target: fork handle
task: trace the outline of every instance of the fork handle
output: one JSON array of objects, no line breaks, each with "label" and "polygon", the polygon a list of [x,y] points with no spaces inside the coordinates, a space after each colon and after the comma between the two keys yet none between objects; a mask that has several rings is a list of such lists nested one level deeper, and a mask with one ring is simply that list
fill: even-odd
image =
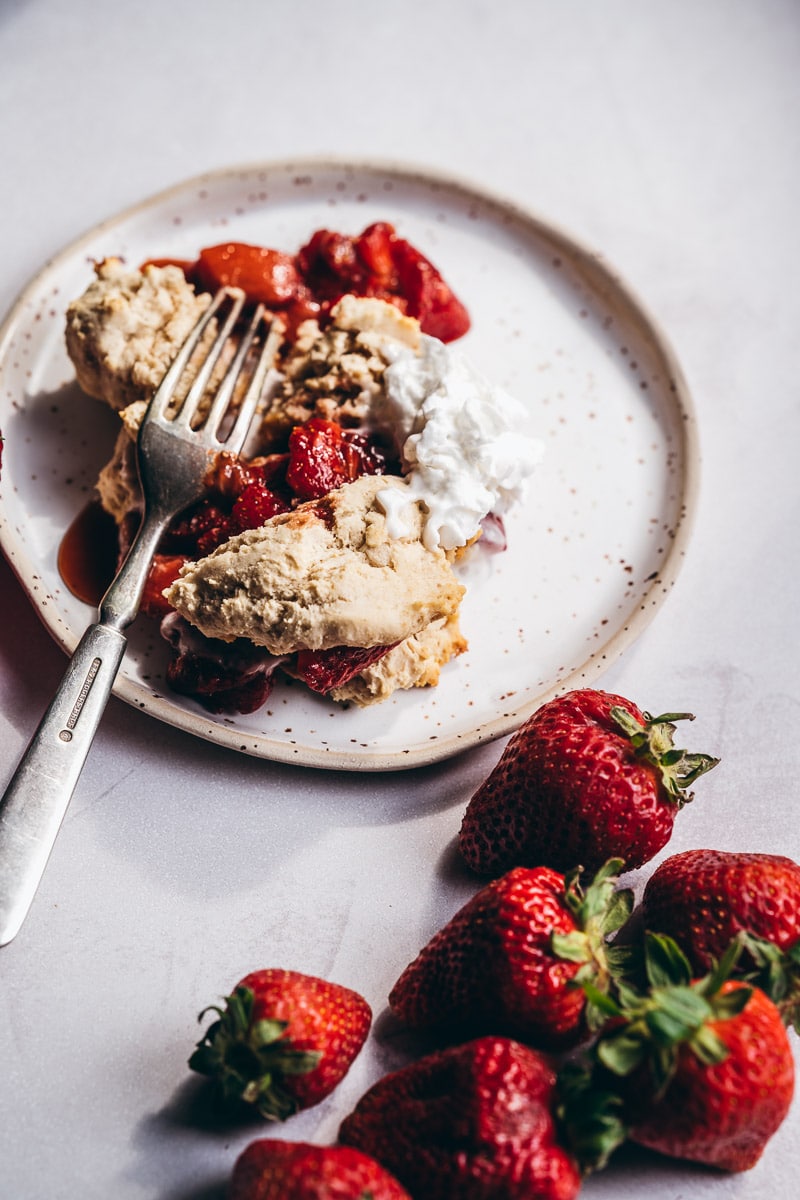
[{"label": "fork handle", "polygon": [[88,627],[74,654],[63,679],[0,803],[0,946],[7,944],[17,933],[30,907],[110,694],[125,650],[127,640],[122,632],[101,622]]}]

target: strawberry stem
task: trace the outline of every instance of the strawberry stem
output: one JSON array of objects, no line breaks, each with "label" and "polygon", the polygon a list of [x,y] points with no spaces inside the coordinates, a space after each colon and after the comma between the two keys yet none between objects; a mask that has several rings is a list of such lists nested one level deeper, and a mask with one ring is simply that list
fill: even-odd
[{"label": "strawberry stem", "polygon": [[558,1073],[558,1097],[555,1112],[561,1139],[577,1160],[584,1175],[604,1168],[612,1154],[627,1136],[628,1128],[623,1116],[623,1103],[621,1097],[612,1090],[599,1084],[594,1074],[584,1063],[567,1062]]},{"label": "strawberry stem", "polygon": [[283,1085],[284,1077],[309,1073],[316,1067],[321,1056],[318,1052],[296,1050],[285,1037],[288,1022],[268,1019],[253,1020],[254,994],[250,988],[240,987],[225,999],[225,1007],[209,1006],[198,1015],[201,1022],[209,1011],[219,1016],[209,1027],[189,1060],[189,1068],[211,1078],[220,1100],[225,1107],[235,1106],[242,1102],[253,1105],[268,1120],[285,1120],[299,1109],[298,1101]]},{"label": "strawberry stem", "polygon": [[751,970],[746,968],[741,972],[744,978],[760,987],[770,998],[779,1010],[784,1023],[800,1033],[800,940],[787,949],[782,949],[774,943],[759,937],[747,931],[738,935],[739,944],[747,953],[753,965]]},{"label": "strawberry stem", "polygon": [[587,997],[586,1021],[590,1030],[595,1031],[604,1024],[608,1014],[603,1003],[597,1003],[597,998],[607,996],[617,973],[617,960],[607,942],[608,937],[619,930],[627,921],[633,909],[634,898],[632,890],[617,888],[619,874],[624,865],[622,859],[609,859],[598,871],[584,891],[580,882],[581,868],[577,868],[565,876],[564,903],[572,915],[576,928],[568,934],[553,933],[550,947],[559,958],[582,964],[572,983],[583,988]]},{"label": "strawberry stem", "polygon": [[676,1069],[679,1051],[684,1044],[704,1063],[720,1062],[728,1053],[723,1041],[710,1026],[710,1022],[729,1019],[741,1012],[749,1000],[752,989],[746,986],[723,992],[722,987],[731,974],[741,947],[734,941],[718,965],[703,979],[693,981],[690,964],[675,941],[667,936],[648,932],[645,936],[645,959],[648,988],[643,994],[628,986],[620,990],[620,1020],[597,1042],[594,1052],[599,1063],[612,1073],[624,1077],[644,1064],[648,1064],[656,1096],[663,1094]]}]

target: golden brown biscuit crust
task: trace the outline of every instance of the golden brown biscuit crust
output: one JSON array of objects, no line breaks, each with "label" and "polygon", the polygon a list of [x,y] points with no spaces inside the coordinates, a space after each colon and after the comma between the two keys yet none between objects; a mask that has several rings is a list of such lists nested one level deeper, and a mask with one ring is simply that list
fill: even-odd
[{"label": "golden brown biscuit crust", "polygon": [[464,591],[442,550],[428,550],[421,541],[423,516],[419,502],[409,501],[410,535],[400,538],[389,537],[378,495],[385,488],[405,488],[403,481],[395,477],[365,476],[323,498],[271,519],[262,528],[243,532],[197,563],[189,563],[167,593],[171,605],[206,636],[231,641],[242,636],[278,655],[345,645],[363,647],[393,644],[421,631],[432,622],[456,614]]}]

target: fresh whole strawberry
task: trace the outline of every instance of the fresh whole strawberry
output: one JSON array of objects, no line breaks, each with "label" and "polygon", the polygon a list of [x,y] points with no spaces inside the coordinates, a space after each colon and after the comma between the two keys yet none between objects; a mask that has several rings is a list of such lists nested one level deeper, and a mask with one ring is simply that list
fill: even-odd
[{"label": "fresh whole strawberry", "polygon": [[794,1062],[787,1034],[776,1006],[760,989],[727,977],[733,958],[727,954],[713,973],[694,980],[689,962],[673,939],[651,934],[647,936],[647,990],[622,995],[620,1005],[591,1051],[603,1070],[621,1079],[628,1104],[629,1139],[667,1155],[735,1172],[752,1168],[787,1114],[794,1092]]},{"label": "fresh whole strawberry", "polygon": [[390,1006],[395,1015],[410,1028],[444,1030],[450,1036],[504,1033],[547,1049],[571,1045],[602,1019],[599,1010],[588,1004],[581,983],[590,980],[599,991],[608,991],[611,978],[611,954],[605,939],[628,919],[632,906],[632,892],[615,889],[619,860],[609,861],[584,893],[575,875],[568,878],[549,868],[517,867],[482,889],[440,930],[401,975],[389,995]]},{"label": "fresh whole strawberry", "polygon": [[412,1200],[407,1191],[375,1160],[353,1148],[341,1146],[323,1146],[269,1139],[259,1139],[249,1144],[236,1161],[227,1194],[227,1200]]},{"label": "fresh whole strawberry", "polygon": [[621,858],[629,870],[648,862],[669,840],[677,811],[693,797],[685,789],[719,761],[706,755],[686,753],[673,747],[674,722],[692,714],[667,714],[653,719],[628,700],[599,690],[573,690],[544,704],[512,737],[493,772],[470,800],[460,831],[459,847],[465,862],[478,874],[496,876],[516,865],[545,864],[563,872],[579,866],[591,874],[610,858]]},{"label": "fresh whole strawberry", "polygon": [[581,1175],[577,1161],[559,1142],[554,1113],[556,1102],[556,1076],[547,1061],[535,1050],[505,1038],[486,1037],[433,1053],[379,1080],[361,1099],[341,1126],[339,1140],[379,1160],[418,1200],[572,1200],[579,1191]]},{"label": "fresh whole strawberry", "polygon": [[710,970],[715,961],[719,961],[734,938],[739,938],[744,948],[738,967],[776,1003],[786,1022],[800,1026],[800,865],[787,857],[771,854],[695,849],[671,856],[659,865],[645,887],[642,910],[644,922],[649,929],[671,936],[677,942],[698,974]]},{"label": "fresh whole strawberry", "polygon": [[371,1011],[366,1001],[354,991],[312,976],[284,969],[263,969],[247,975],[225,999],[225,1008],[213,1006],[199,1014],[201,1022],[208,1010],[217,1013],[217,1020],[208,1028],[189,1061],[190,1068],[212,1079],[223,1105],[251,1104],[267,1119],[281,1120],[324,1099],[341,1081],[365,1041],[371,1022]]}]

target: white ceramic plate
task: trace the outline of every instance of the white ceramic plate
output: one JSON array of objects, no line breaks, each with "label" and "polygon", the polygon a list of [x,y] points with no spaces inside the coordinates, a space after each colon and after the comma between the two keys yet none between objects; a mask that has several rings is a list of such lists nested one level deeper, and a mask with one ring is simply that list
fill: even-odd
[{"label": "white ceramic plate", "polygon": [[389,771],[429,763],[514,730],[543,700],[568,687],[592,684],[645,627],[674,583],[685,548],[697,487],[697,446],[691,400],[667,340],[629,289],[599,257],[552,224],[470,184],[401,166],[313,160],[262,164],[203,175],[144,202],[95,228],[45,265],[19,298],[0,332],[0,426],[6,441],[0,488],[0,544],[54,638],[70,653],[94,613],[65,590],[55,565],[60,538],[90,494],[99,468],[109,457],[119,419],[76,387],[63,342],[64,308],[89,284],[93,260],[118,254],[134,265],[148,257],[194,257],[200,248],[231,238],[293,251],[320,225],[355,234],[372,221],[386,219],[433,260],[472,313],[473,329],[459,344],[480,369],[524,402],[547,449],[526,503],[507,520],[509,550],[502,555],[475,554],[462,571],[468,590],[461,616],[470,651],[444,669],[438,688],[401,694],[371,709],[341,709],[295,685],[279,683],[262,711],[245,717],[216,717],[169,691],[162,678],[167,656],[152,622],[138,620],[115,692],[124,700],[181,729],[254,756],[327,768]]}]

